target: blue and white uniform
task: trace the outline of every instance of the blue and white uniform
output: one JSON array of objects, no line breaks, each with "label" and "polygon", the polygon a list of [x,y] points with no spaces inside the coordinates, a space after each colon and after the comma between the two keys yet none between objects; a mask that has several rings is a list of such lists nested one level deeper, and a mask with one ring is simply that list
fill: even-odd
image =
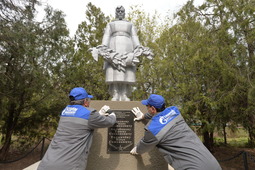
[{"label": "blue and white uniform", "polygon": [[100,115],[96,110],[80,105],[68,105],[62,112],[57,130],[46,153],[43,158],[37,170],[85,170],[87,164],[87,160],[89,152],[92,142],[93,132],[95,128],[102,128],[109,127],[114,125],[116,121],[116,117],[114,115],[104,116]]},{"label": "blue and white uniform", "polygon": [[190,128],[186,123],[180,113],[177,107],[173,106],[167,108],[163,111],[153,116],[146,126],[145,129],[145,134],[144,136],[137,145],[137,153],[140,154],[147,152],[154,148],[156,146],[163,155],[166,161],[176,170],[192,169],[197,170],[220,170],[221,168],[218,162],[210,152],[203,144],[196,134]]}]

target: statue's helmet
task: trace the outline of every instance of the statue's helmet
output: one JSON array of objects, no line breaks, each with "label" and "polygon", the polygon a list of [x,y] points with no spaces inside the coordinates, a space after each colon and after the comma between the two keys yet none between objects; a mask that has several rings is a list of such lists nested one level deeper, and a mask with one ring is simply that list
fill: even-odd
[{"label": "statue's helmet", "polygon": [[125,18],[125,10],[123,6],[118,6],[116,9],[115,16],[116,14],[116,19],[117,19],[121,20]]}]

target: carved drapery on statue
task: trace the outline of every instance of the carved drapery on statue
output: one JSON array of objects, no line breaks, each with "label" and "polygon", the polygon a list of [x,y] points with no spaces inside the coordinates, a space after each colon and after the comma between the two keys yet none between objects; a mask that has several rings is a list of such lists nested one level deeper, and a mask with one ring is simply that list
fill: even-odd
[{"label": "carved drapery on statue", "polygon": [[109,91],[112,96],[112,101],[130,101],[129,97],[131,92],[130,90],[132,85],[136,82],[135,71],[136,73],[136,65],[140,62],[139,57],[141,56],[145,56],[149,59],[152,59],[153,55],[152,51],[148,47],[144,47],[140,45],[138,37],[134,25],[130,22],[124,20],[125,13],[125,9],[121,6],[116,8],[116,20],[113,21],[107,24],[103,37],[102,44],[96,47],[90,49],[95,60],[98,61],[98,57],[101,56],[104,58],[104,68],[106,76],[106,81],[109,85]]}]

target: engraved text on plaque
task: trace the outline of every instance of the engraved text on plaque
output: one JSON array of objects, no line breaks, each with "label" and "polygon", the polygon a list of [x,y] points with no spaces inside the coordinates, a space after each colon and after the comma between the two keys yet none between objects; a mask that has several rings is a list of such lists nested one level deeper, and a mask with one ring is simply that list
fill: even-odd
[{"label": "engraved text on plaque", "polygon": [[134,116],[131,110],[113,110],[113,111],[116,115],[117,120],[115,125],[109,128],[108,129],[108,140],[107,149],[108,153],[114,153],[114,152],[118,153],[120,152],[125,153],[129,153],[130,151],[134,146]]}]

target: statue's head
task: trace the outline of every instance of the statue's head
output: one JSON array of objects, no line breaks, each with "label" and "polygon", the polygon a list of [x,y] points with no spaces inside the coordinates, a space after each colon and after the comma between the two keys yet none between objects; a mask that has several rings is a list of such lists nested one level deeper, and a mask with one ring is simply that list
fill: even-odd
[{"label": "statue's head", "polygon": [[117,19],[121,20],[125,18],[125,10],[123,6],[118,6],[116,9],[115,15],[116,13],[116,19]]}]

